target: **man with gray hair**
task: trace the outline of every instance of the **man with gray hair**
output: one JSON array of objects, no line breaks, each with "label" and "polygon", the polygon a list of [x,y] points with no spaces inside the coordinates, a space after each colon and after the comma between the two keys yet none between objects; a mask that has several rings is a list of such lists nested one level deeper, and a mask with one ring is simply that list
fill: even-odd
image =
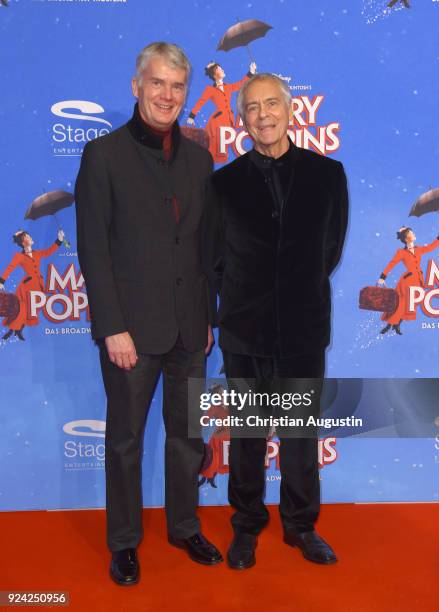
[{"label": "man with gray hair", "polygon": [[[203,235],[204,250],[210,284],[219,292],[220,302],[218,315],[219,343],[223,353],[225,373],[231,386],[246,384],[254,387],[253,391],[270,391],[275,398],[279,391],[290,391],[306,386],[312,378],[314,398],[309,409],[304,405],[303,416],[318,414],[319,397],[325,366],[325,351],[330,339],[330,276],[340,260],[347,224],[348,201],[346,179],[341,163],[295,146],[287,133],[291,111],[291,96],[288,86],[277,75],[257,74],[244,84],[238,96],[238,110],[255,148],[214,173]],[[278,428],[281,479],[279,507],[286,543],[300,549],[307,560],[328,565],[336,561],[335,554],[314,529],[319,513],[320,499],[318,464],[318,441],[315,428],[294,430],[294,426]],[[263,427],[232,430],[229,453],[229,501],[236,511],[232,518],[234,537],[227,556],[229,566],[234,569],[245,569],[254,565],[257,537],[270,517],[264,503],[266,440],[270,428],[263,420]],[[298,407],[290,415],[274,405],[267,408],[269,417],[298,416]]]},{"label": "man with gray hair", "polygon": [[78,257],[87,287],[92,323],[92,335],[99,346],[101,367],[107,399],[106,439],[106,481],[107,539],[112,555],[110,575],[120,585],[136,584],[140,578],[136,550],[142,538],[142,503],[141,470],[144,425],[158,379],[163,374],[163,414],[166,434],[165,453],[165,503],[169,543],[186,550],[194,561],[212,566],[222,560],[220,553],[202,534],[196,512],[198,500],[198,474],[204,452],[203,439],[188,437],[188,378],[204,379],[205,357],[213,343],[208,311],[209,295],[201,266],[199,248],[199,228],[204,206],[205,184],[212,170],[212,159],[208,151],[181,135],[177,120],[186,98],[190,65],[185,53],[176,45],[160,42],[146,46],[137,59],[137,74],[132,80],[132,91],[137,100],[133,116],[126,125],[85,145],[76,187],[77,233]]}]

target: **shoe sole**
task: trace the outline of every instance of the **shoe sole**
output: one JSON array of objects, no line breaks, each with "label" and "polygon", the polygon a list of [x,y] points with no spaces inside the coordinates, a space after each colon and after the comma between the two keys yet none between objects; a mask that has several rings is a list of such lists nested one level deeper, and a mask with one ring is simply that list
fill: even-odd
[{"label": "shoe sole", "polygon": [[301,551],[304,558],[309,561],[317,564],[324,565],[331,565],[337,562],[338,560],[337,558],[329,560],[319,560],[313,559],[309,557],[302,551]]},{"label": "shoe sole", "polygon": [[168,543],[174,547],[179,549],[180,550],[184,550],[188,555],[191,560],[197,563],[208,566],[212,566],[217,565],[223,562],[223,558],[221,556],[221,559],[214,561],[207,561],[209,560],[204,561],[197,558],[193,556],[190,552],[185,546],[178,543],[168,538]]}]

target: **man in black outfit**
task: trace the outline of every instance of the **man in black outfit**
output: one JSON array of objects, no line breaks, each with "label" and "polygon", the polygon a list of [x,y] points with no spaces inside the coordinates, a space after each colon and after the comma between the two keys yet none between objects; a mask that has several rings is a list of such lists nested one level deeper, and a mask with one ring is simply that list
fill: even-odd
[{"label": "man in black outfit", "polygon": [[205,378],[205,355],[212,346],[213,338],[208,318],[208,285],[201,269],[199,249],[199,227],[205,199],[205,184],[212,170],[212,159],[208,151],[182,136],[177,121],[186,97],[190,65],[183,51],[173,44],[154,43],[144,48],[137,59],[137,73],[132,82],[133,95],[138,99],[132,119],[122,128],[86,144],[76,185],[78,255],[87,288],[92,320],[92,335],[100,346],[100,361],[107,398],[106,453],[107,537],[112,556],[110,575],[120,585],[135,584],[140,576],[136,549],[142,538],[142,510],[141,467],[144,426],[158,377],[163,373],[163,411],[166,434],[165,457],[165,502],[169,543],[186,550],[194,561],[212,566],[222,560],[220,553],[201,533],[196,511],[198,500],[198,473],[203,457],[204,447],[202,437],[188,439],[188,378]]},{"label": "man in black outfit", "polygon": [[[312,410],[315,417],[325,366],[325,351],[330,339],[330,276],[340,259],[347,225],[348,198],[345,174],[341,163],[294,146],[287,133],[291,103],[291,92],[282,80],[272,74],[258,74],[243,85],[238,98],[238,110],[254,143],[252,150],[216,172],[212,179],[212,192],[204,226],[204,249],[210,282],[219,291],[220,303],[218,315],[219,343],[223,351],[225,372],[230,384],[239,384],[233,379],[244,379],[254,391],[291,390],[301,382],[296,379],[314,379],[316,393]],[[314,529],[319,514],[320,494],[318,467],[318,438],[312,428],[307,435],[295,435],[293,430],[279,431],[281,483],[280,494],[280,511],[286,544],[300,548],[306,560],[326,564],[336,562],[335,554]],[[265,475],[266,434],[253,437],[235,430],[232,434],[229,455],[229,501],[236,511],[232,519],[234,538],[228,553],[229,567],[243,570],[254,565],[257,536],[268,521],[268,512],[263,502]]]}]

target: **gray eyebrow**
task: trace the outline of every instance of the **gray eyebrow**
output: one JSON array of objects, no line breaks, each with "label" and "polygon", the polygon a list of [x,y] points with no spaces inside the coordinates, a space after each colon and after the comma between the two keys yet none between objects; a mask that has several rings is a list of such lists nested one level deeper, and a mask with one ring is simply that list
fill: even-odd
[{"label": "gray eyebrow", "polygon": [[[152,76],[152,77],[149,78],[149,80],[159,81],[157,82],[163,83],[165,82],[164,79],[160,79],[162,78]],[[186,86],[186,83],[182,82],[174,82],[170,85],[174,86],[176,85],[180,85],[184,87]]]},{"label": "gray eyebrow", "polygon": [[[264,99],[263,102],[277,101],[280,99],[277,97],[269,97],[271,98]],[[251,105],[254,104],[259,104],[259,102],[257,101],[251,101],[246,104],[246,108]]]}]

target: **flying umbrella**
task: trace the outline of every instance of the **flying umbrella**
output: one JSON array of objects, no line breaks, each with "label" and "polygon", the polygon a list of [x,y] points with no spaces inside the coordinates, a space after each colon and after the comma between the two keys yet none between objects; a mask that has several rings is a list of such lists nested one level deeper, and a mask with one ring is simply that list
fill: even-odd
[{"label": "flying umbrella", "polygon": [[245,46],[247,47],[252,62],[253,61],[250,50],[249,43],[259,38],[262,38],[273,27],[263,22],[255,19],[252,19],[239,22],[228,28],[218,44],[217,50],[229,51],[234,48]]},{"label": "flying umbrella", "polygon": [[413,205],[410,211],[409,216],[414,216],[419,217],[429,212],[434,212],[439,210],[439,188],[435,188],[428,191],[422,194]]},{"label": "flying umbrella", "polygon": [[[60,225],[56,216],[57,212],[73,204],[74,200],[73,194],[62,190],[55,190],[43,194],[35,199],[31,204],[27,210],[24,218],[27,219],[35,220],[44,216],[53,215],[60,230]],[[70,242],[65,238],[63,244],[66,248],[70,248]]]},{"label": "flying umbrella", "polygon": [[390,8],[391,8],[396,4],[399,2],[403,3],[406,8],[410,8],[410,5],[408,0],[392,0],[386,5]]}]

